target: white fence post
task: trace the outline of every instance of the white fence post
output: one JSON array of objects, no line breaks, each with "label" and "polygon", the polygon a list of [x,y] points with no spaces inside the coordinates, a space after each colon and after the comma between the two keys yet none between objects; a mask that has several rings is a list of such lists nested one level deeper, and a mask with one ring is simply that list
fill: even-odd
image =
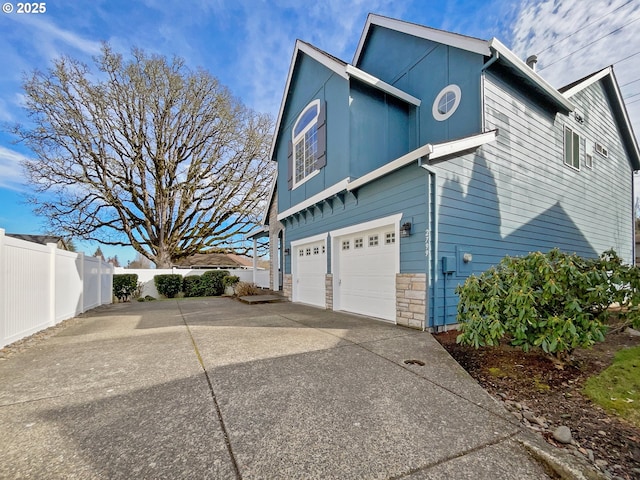
[{"label": "white fence post", "polygon": [[85,279],[85,262],[84,253],[80,252],[79,251],[78,256],[80,271],[79,270],[80,281],[82,286],[80,294],[80,298],[79,302],[80,308],[80,313],[85,313],[84,285]]},{"label": "white fence post", "polygon": [[5,240],[5,230],[0,227],[0,347],[5,345],[5,340],[7,337],[7,300],[7,281],[6,277],[7,273],[6,263]]},{"label": "white fence post", "polygon": [[57,243],[47,243],[46,245],[49,250],[49,267],[48,271],[49,279],[49,289],[48,293],[49,297],[49,305],[48,309],[49,323],[52,326],[56,324],[56,261]]}]

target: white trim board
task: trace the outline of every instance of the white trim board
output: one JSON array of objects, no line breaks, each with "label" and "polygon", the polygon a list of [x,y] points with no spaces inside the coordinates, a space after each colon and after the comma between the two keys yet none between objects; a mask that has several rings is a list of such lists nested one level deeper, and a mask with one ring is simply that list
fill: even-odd
[{"label": "white trim board", "polygon": [[408,103],[412,104],[419,107],[421,104],[421,100],[411,95],[406,93],[399,89],[352,65],[347,64],[345,70],[350,76],[370,85]]},{"label": "white trim board", "polygon": [[307,237],[302,239],[296,240],[290,242],[292,248],[300,245],[322,241],[326,241],[325,242],[326,245],[327,236],[328,236],[327,232],[309,237]]},{"label": "white trim board", "polygon": [[[403,214],[401,213],[369,221],[335,230],[329,232],[329,235],[332,239],[338,237],[355,233],[362,231],[380,228],[389,225],[393,225],[398,228]],[[395,235],[399,235],[397,231]]]},{"label": "white trim board", "polygon": [[345,178],[345,179],[318,193],[309,198],[278,214],[277,219],[280,221],[304,209],[312,206],[317,203],[330,197],[347,189],[349,178]]}]

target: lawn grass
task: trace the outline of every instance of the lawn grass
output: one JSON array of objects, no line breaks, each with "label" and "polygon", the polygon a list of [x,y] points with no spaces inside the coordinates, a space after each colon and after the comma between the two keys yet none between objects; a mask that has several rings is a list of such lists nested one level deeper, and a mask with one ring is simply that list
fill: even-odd
[{"label": "lawn grass", "polygon": [[598,375],[589,378],[585,384],[583,392],[593,401],[608,411],[614,412],[636,426],[640,427],[640,346],[617,351],[612,365]]}]

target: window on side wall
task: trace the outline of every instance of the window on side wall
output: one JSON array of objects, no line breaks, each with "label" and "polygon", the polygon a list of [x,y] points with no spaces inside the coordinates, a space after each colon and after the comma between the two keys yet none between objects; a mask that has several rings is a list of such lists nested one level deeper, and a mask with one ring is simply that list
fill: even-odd
[{"label": "window on side wall", "polygon": [[292,131],[292,138],[290,146],[290,173],[290,188],[295,188],[314,176],[325,164],[325,126],[323,106],[318,98],[306,106],[295,122]]},{"label": "window on side wall", "polygon": [[568,126],[565,126],[564,135],[564,163],[569,166],[578,170],[580,169],[580,136]]}]

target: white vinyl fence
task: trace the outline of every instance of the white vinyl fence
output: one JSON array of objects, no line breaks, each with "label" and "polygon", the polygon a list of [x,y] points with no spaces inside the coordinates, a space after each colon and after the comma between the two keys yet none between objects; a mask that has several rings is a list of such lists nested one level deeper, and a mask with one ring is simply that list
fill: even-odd
[{"label": "white vinyl fence", "polygon": [[[179,274],[183,276],[201,275],[207,271],[211,271],[208,269],[180,269],[176,268],[170,269],[127,269],[116,266],[114,274],[138,274],[138,282],[143,283],[142,296],[150,295],[156,298],[160,296],[156,289],[154,281],[154,276],[164,274]],[[256,270],[254,279],[254,269],[229,269],[225,268],[220,270],[228,271],[230,275],[239,277],[240,281],[254,283],[258,286],[264,288],[269,288],[270,274],[270,270]]]},{"label": "white vinyl fence", "polygon": [[112,302],[112,283],[113,267],[100,259],[58,249],[55,244],[43,245],[6,236],[4,230],[0,228],[0,348],[98,306]]}]

